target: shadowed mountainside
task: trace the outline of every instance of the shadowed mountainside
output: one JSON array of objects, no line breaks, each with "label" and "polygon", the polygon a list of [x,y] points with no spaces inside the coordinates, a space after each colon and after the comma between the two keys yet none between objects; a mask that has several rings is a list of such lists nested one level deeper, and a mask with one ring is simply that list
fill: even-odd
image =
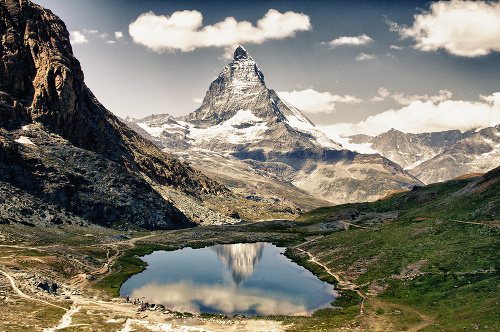
[{"label": "shadowed mountainside", "polygon": [[230,191],[188,165],[161,151],[153,144],[132,131],[101,105],[84,83],[84,75],[77,59],[73,56],[68,33],[63,22],[50,11],[25,0],[18,1],[7,0],[0,3],[0,32],[2,36],[0,76],[0,144],[1,164],[0,179],[6,186],[11,185],[49,204],[53,204],[78,217],[102,224],[131,223],[148,228],[165,228],[187,226],[192,224],[180,211],[153,189],[152,184],[171,187],[197,200],[207,197],[230,195]]}]

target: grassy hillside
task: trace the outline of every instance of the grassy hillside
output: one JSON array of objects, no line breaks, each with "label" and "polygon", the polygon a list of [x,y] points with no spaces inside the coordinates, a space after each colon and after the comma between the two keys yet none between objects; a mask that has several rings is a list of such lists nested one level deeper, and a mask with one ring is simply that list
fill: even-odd
[{"label": "grassy hillside", "polygon": [[[405,326],[413,326],[421,320],[425,331],[442,330],[500,330],[500,206],[500,168],[479,177],[461,179],[415,188],[411,191],[397,194],[383,200],[371,203],[352,204],[318,209],[302,216],[298,220],[311,231],[317,231],[317,238],[289,250],[289,254],[299,260],[306,251],[340,277],[341,284],[353,283],[361,293],[368,296],[366,314],[358,323],[373,327],[374,322],[385,322],[385,330],[405,330]],[[405,322],[412,312],[414,323]],[[324,232],[332,229],[347,229],[339,232]]]}]

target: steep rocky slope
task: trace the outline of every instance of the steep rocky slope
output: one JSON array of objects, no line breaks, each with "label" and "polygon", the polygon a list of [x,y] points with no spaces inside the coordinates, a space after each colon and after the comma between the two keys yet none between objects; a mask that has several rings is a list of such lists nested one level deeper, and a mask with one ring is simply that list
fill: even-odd
[{"label": "steep rocky slope", "polygon": [[[129,124],[138,126],[147,132],[149,137],[153,136],[155,143],[180,157],[194,163],[201,169],[233,189],[248,197],[293,202],[305,208],[311,208],[304,203],[304,192],[316,199],[336,203],[343,203],[377,199],[388,191],[410,188],[420,182],[395,164],[379,155],[363,155],[343,149],[339,144],[329,139],[319,130],[299,110],[283,101],[273,90],[267,88],[263,75],[254,60],[243,47],[239,46],[235,51],[233,61],[227,65],[211,84],[200,108],[185,117],[173,118],[167,114],[152,116],[138,120],[129,119]],[[252,172],[253,183],[241,183]],[[228,171],[228,164],[240,165]],[[213,156],[215,152],[218,157],[216,162]],[[270,198],[269,191],[274,193]],[[291,188],[287,192],[284,187]]]},{"label": "steep rocky slope", "polygon": [[[188,165],[161,151],[153,144],[132,131],[101,105],[84,83],[84,75],[77,60],[73,55],[68,32],[63,22],[49,11],[26,0],[5,0],[0,3],[1,64],[0,69],[0,179],[11,191],[30,195],[61,209],[61,216],[67,214],[93,222],[106,225],[111,224],[136,225],[150,229],[191,226],[189,219],[155,190],[155,185],[171,188],[198,201],[218,195],[230,195],[229,190]],[[10,218],[3,208],[1,218]],[[11,201],[8,197],[2,196],[4,202]],[[44,210],[42,205],[37,213]],[[12,215],[20,215],[11,210]]]}]

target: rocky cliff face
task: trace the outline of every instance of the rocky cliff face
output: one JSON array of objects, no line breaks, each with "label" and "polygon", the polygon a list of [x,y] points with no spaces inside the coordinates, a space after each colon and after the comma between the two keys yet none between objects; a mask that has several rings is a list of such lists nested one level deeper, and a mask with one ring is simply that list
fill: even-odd
[{"label": "rocky cliff face", "polygon": [[[0,3],[1,62],[0,71],[0,116],[1,136],[0,152],[2,168],[0,174],[1,180],[44,200],[68,210],[72,214],[94,222],[107,223],[123,222],[136,224],[149,228],[165,228],[189,225],[187,218],[154,190],[150,183],[169,186],[198,199],[208,196],[230,194],[229,190],[189,166],[162,152],[153,144],[132,131],[101,105],[84,83],[84,75],[77,59],[73,56],[68,33],[63,22],[48,10],[25,0],[5,0]],[[115,199],[112,189],[106,194],[108,187],[115,187],[122,199]],[[93,208],[86,206],[90,201]]]},{"label": "rocky cliff face", "polygon": [[[133,122],[154,137],[157,144],[188,160],[204,171],[246,196],[255,199],[295,202],[302,207],[310,208],[305,201],[305,193],[311,196],[310,200],[322,200],[331,203],[343,203],[367,200],[375,200],[390,190],[408,188],[420,182],[393,163],[379,155],[361,155],[344,149],[337,143],[329,139],[312,124],[299,110],[283,101],[273,90],[266,88],[264,76],[251,56],[240,46],[235,51],[234,58],[211,84],[200,108],[185,117],[174,119],[167,115],[150,117]],[[242,179],[247,178],[249,173],[254,174],[251,178],[252,183],[242,183]],[[274,196],[270,198],[269,191],[274,192]],[[227,164],[232,166],[228,171]]]}]

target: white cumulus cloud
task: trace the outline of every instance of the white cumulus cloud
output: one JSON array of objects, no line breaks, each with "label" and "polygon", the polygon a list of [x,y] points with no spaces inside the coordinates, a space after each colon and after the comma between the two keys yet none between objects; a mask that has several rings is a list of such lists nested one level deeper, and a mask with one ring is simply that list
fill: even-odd
[{"label": "white cumulus cloud", "polygon": [[356,61],[365,61],[374,59],[375,57],[374,55],[363,53],[359,54],[356,58]]},{"label": "white cumulus cloud", "polygon": [[[470,101],[442,99],[434,101],[430,99],[426,101],[418,100],[413,101],[408,105],[398,110],[389,110],[373,116],[368,117],[366,120],[358,123],[343,123],[321,127],[329,135],[342,135],[346,136],[361,133],[371,135],[376,135],[394,128],[409,133],[435,132],[454,129],[458,129],[464,131],[476,128],[492,126],[500,124],[500,92],[496,92],[489,96],[481,96],[482,101]],[[445,97],[448,95],[443,93]]]},{"label": "white cumulus cloud", "polygon": [[171,16],[157,15],[151,12],[141,14],[136,20],[129,25],[129,32],[135,42],[143,45],[156,52],[179,50],[183,52],[188,52],[203,47],[234,47],[239,44],[250,43],[259,44],[271,39],[281,39],[294,36],[297,31],[311,30],[310,17],[304,14],[292,12],[281,13],[271,8],[263,18],[258,21],[256,26],[247,21],[238,22],[232,17],[228,17],[224,20],[213,25],[202,26],[203,15],[195,10],[191,11],[187,10],[174,12]]},{"label": "white cumulus cloud", "polygon": [[335,111],[335,103],[358,103],[362,101],[354,96],[348,95],[340,96],[342,95],[334,95],[328,92],[319,92],[312,89],[306,89],[306,90],[287,92],[278,92],[278,95],[288,102],[302,111],[313,114],[324,113],[331,113]]},{"label": "white cumulus cloud", "polygon": [[405,26],[400,26],[390,21],[391,29],[397,31],[405,38],[413,38],[416,42],[415,48],[425,51],[434,51],[442,48],[457,56],[472,57],[484,56],[493,51],[500,51],[500,1],[474,1],[453,0],[449,1],[441,1],[432,3],[429,10],[415,16],[413,25],[409,27]]},{"label": "white cumulus cloud", "polygon": [[74,45],[88,43],[88,41],[84,34],[82,32],[78,31],[71,31],[70,34],[70,41],[72,45]]},{"label": "white cumulus cloud", "polygon": [[119,31],[115,31],[115,39],[119,39],[123,38],[123,32]]},{"label": "white cumulus cloud", "polygon": [[333,40],[327,43],[329,45],[333,47],[344,45],[352,45],[356,46],[359,45],[363,45],[373,41],[373,39],[365,34],[355,37],[343,36]]}]

